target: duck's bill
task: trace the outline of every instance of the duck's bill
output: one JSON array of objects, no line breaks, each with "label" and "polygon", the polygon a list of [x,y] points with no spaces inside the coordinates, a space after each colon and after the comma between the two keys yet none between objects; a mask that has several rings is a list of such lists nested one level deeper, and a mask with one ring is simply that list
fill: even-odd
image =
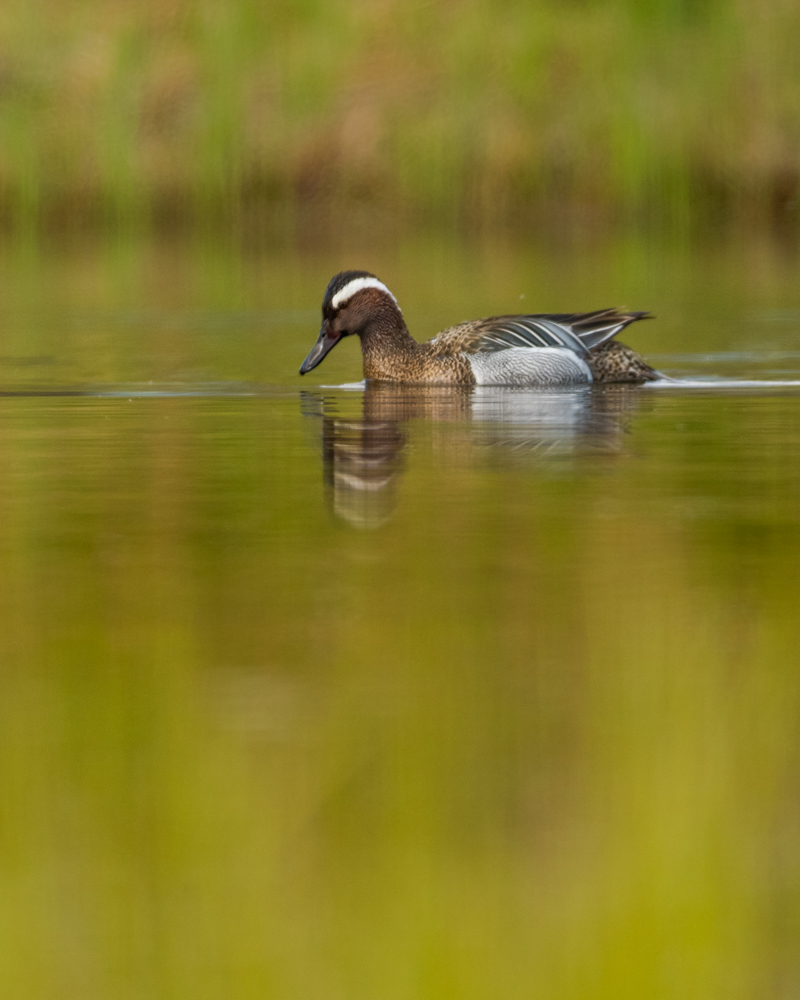
[{"label": "duck's bill", "polygon": [[304,375],[316,367],[339,341],[341,339],[341,335],[332,330],[328,323],[323,323],[318,339],[314,346],[302,364],[299,371],[300,375]]}]

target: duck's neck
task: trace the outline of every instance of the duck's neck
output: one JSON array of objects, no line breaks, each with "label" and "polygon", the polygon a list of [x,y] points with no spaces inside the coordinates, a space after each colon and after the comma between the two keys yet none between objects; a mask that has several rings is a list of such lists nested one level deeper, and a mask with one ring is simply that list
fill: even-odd
[{"label": "duck's neck", "polygon": [[383,315],[370,322],[360,335],[365,378],[398,381],[403,380],[410,358],[419,351],[420,346],[409,333],[400,311],[396,310],[393,315]]}]

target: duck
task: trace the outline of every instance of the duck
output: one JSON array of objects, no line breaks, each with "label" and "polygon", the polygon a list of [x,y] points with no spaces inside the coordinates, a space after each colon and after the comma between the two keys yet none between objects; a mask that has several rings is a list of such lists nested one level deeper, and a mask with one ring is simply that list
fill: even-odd
[{"label": "duck", "polygon": [[632,349],[614,338],[631,323],[651,317],[648,312],[625,312],[614,308],[585,313],[504,315],[462,322],[441,331],[428,342],[418,343],[410,334],[395,296],[384,283],[369,271],[349,270],[335,274],[326,288],[322,305],[322,323],[319,337],[299,369],[302,376],[313,370],[344,337],[358,335],[361,344],[364,376],[367,381],[428,385],[495,386],[564,386],[603,382],[647,382],[660,376]]}]

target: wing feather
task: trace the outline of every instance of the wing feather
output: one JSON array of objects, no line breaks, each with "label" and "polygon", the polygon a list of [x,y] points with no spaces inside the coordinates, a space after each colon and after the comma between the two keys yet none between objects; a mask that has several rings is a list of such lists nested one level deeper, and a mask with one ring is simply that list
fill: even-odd
[{"label": "wing feather", "polygon": [[435,353],[445,355],[464,353],[483,353],[521,347],[552,348],[567,349],[584,358],[594,349],[605,343],[634,321],[650,317],[646,312],[625,313],[611,308],[588,313],[558,314],[509,315],[467,322],[444,330],[430,342]]}]

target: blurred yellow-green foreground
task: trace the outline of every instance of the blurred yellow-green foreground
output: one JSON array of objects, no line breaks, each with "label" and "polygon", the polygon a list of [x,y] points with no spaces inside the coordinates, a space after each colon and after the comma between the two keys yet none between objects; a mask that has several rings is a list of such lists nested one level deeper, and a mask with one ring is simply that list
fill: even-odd
[{"label": "blurred yellow-green foreground", "polygon": [[6,0],[0,11],[0,206],[10,219],[151,218],[163,220],[316,201],[341,201],[447,213],[465,209],[489,220],[517,216],[524,207],[622,215],[744,212],[770,220],[795,211],[800,167],[800,64],[796,55],[800,10],[793,0],[518,0],[500,6],[487,0],[437,2],[348,0]]}]

